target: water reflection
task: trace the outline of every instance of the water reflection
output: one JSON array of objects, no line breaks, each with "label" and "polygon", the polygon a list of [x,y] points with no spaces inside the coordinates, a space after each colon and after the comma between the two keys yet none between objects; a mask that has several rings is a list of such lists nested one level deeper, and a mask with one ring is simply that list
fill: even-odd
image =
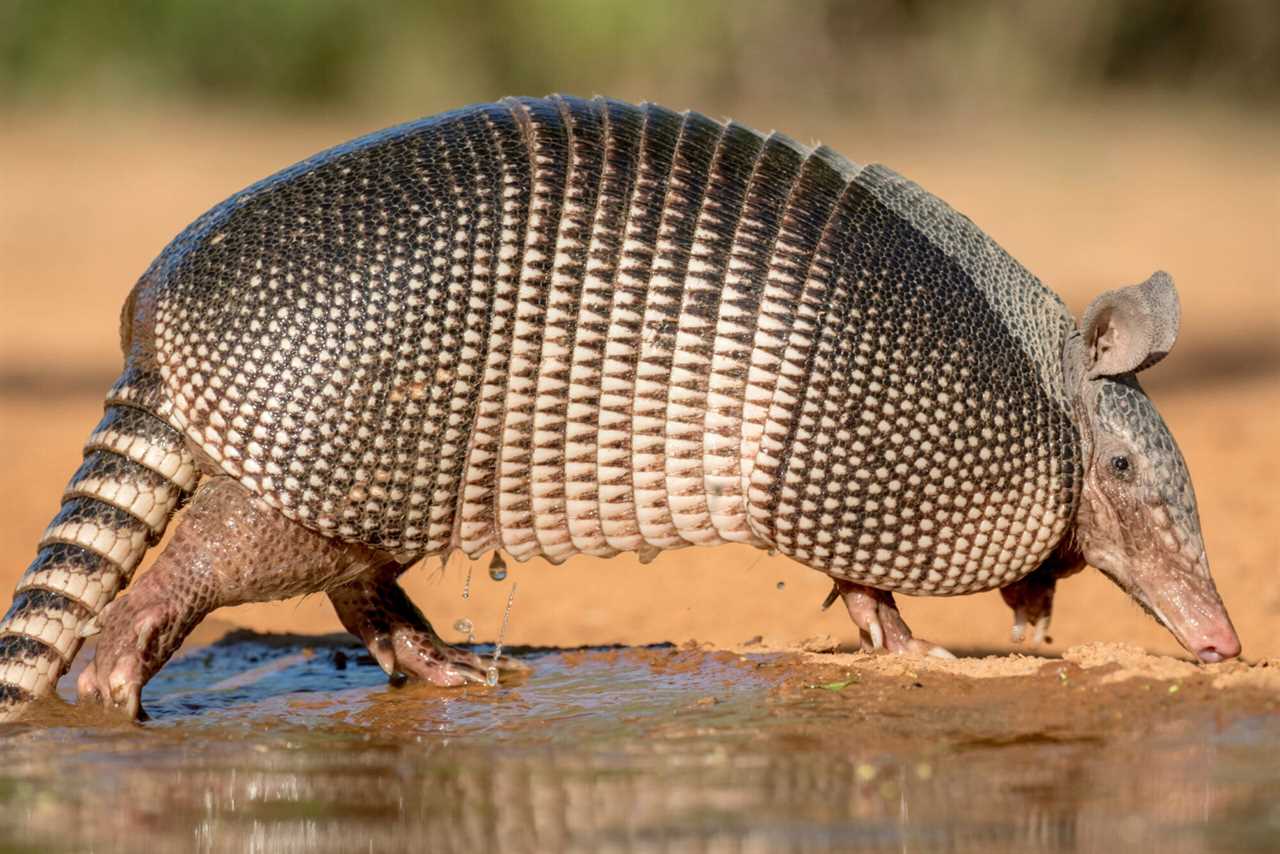
[{"label": "water reflection", "polygon": [[1004,740],[957,731],[939,738],[936,721],[927,738],[885,741],[868,721],[854,723],[822,692],[775,691],[784,668],[767,656],[747,658],[674,649],[522,654],[536,669],[525,684],[494,691],[388,690],[377,668],[344,643],[272,642],[245,637],[175,663],[149,690],[146,700],[156,721],[143,728],[98,722],[71,711],[61,726],[15,728],[0,743],[0,844],[79,849],[310,851],[380,850],[485,851],[1029,850],[1086,851],[1134,848],[1186,852],[1263,847],[1280,837],[1280,770],[1273,760],[1280,745],[1280,717],[1253,717],[1218,727],[1212,719],[1172,720],[1143,740],[1047,735]]}]

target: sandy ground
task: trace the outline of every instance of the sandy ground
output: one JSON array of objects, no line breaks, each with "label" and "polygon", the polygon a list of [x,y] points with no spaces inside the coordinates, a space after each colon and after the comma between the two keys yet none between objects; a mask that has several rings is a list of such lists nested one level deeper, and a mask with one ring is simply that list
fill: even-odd
[{"label": "sandy ground", "polygon": [[45,702],[38,723],[0,725],[0,850],[134,850],[143,835],[153,850],[271,850],[414,850],[429,838],[432,851],[935,851],[1159,851],[1168,854],[1274,849],[1280,811],[1274,794],[1280,784],[1280,662],[1201,667],[1119,643],[1074,646],[1060,659],[1010,656],[943,662],[886,655],[712,650],[696,644],[557,651],[517,650],[533,670],[511,685],[442,689],[413,683],[394,689],[349,635],[266,636],[242,630],[165,668],[147,687],[153,722],[143,730],[91,706]]},{"label": "sandy ground", "polygon": [[[1146,376],[1147,385],[1178,438],[1195,478],[1214,574],[1251,660],[1280,657],[1280,428],[1280,135],[1274,122],[1211,114],[1177,115],[1113,109],[973,122],[844,124],[810,117],[777,124],[804,140],[821,139],[858,160],[887,162],[963,210],[1080,311],[1097,291],[1139,281],[1157,267],[1173,273],[1183,299],[1184,335],[1173,356]],[[116,326],[119,307],[135,278],[170,237],[197,214],[241,186],[319,149],[395,118],[302,123],[267,117],[142,113],[130,116],[11,115],[0,117],[0,444],[9,454],[0,472],[0,602],[25,567],[101,407],[98,401],[119,367]],[[746,548],[669,552],[647,567],[630,557],[514,566],[505,582],[491,581],[484,564],[432,562],[410,573],[406,586],[447,638],[461,640],[454,624],[466,617],[481,640],[497,636],[507,598],[517,584],[506,640],[526,644],[566,645],[696,640],[732,647],[760,635],[772,647],[853,642],[856,636],[845,615],[817,609],[829,586],[818,573]],[[1091,641],[1127,641],[1153,653],[1180,654],[1173,640],[1095,571],[1061,587],[1049,652]],[[960,652],[1007,652],[1010,616],[996,593],[952,599],[900,600],[916,632]],[[217,619],[260,630],[326,633],[340,628],[325,599],[309,599],[226,610]],[[767,127],[768,116],[743,117]]]}]

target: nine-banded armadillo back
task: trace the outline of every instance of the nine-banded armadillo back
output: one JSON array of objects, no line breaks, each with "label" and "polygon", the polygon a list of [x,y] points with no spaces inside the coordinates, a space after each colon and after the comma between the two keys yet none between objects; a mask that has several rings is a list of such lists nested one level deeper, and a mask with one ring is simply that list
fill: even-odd
[{"label": "nine-banded armadillo back", "polygon": [[237,194],[193,223],[160,256],[139,282],[135,324],[147,340],[130,365],[160,379],[156,396],[142,408],[180,431],[203,455],[289,517],[320,532],[411,557],[460,549],[472,557],[499,547],[518,558],[617,553],[736,541],[778,549],[814,567],[882,588],[943,595],[994,587],[1031,571],[1065,533],[1077,501],[1081,454],[1062,376],[1061,351],[1075,325],[1059,300],[972,224],[934,197],[884,167],[858,167],[829,150],[650,105],[554,97],[475,106],[369,136],[312,158]]},{"label": "nine-banded armadillo back", "polygon": [[1033,569],[1067,528],[1080,462],[1061,369],[1062,343],[1075,325],[1060,302],[963,217],[883,167],[858,168],[828,151],[650,105],[554,98],[473,107],[367,138],[311,160],[234,197],[179,238],[153,269],[157,355],[173,404],[163,413],[221,466],[293,518],[326,533],[411,554],[503,548],[518,558],[657,549],[734,540],[773,546],[814,566],[910,591],[959,592],[989,587]]}]

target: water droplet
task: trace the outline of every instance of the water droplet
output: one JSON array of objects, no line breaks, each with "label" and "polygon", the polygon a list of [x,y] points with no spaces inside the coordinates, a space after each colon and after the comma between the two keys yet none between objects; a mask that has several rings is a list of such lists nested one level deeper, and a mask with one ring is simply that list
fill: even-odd
[{"label": "water droplet", "polygon": [[459,632],[471,634],[473,628],[473,624],[469,619],[464,617],[458,620],[454,625],[454,629]]},{"label": "water droplet", "polygon": [[786,585],[784,581],[778,581],[776,584],[776,589],[780,590],[784,590]]},{"label": "water droplet", "polygon": [[472,569],[473,569],[473,565],[470,561],[468,564],[467,572],[462,593],[462,597],[464,600],[469,599]]},{"label": "water droplet", "polygon": [[474,644],[476,641],[476,637],[474,633],[468,634],[468,643]]},{"label": "water droplet", "polygon": [[499,679],[499,674],[496,666],[491,666],[486,669],[485,684],[489,687],[494,687],[498,685]]},{"label": "water droplet", "polygon": [[514,597],[518,584],[513,582],[507,601],[500,629],[493,654],[493,660],[496,664],[500,656],[512,606]]},{"label": "water droplet", "polygon": [[499,552],[495,551],[491,560],[489,568],[489,574],[492,580],[497,581],[503,581],[507,576],[507,566]]}]

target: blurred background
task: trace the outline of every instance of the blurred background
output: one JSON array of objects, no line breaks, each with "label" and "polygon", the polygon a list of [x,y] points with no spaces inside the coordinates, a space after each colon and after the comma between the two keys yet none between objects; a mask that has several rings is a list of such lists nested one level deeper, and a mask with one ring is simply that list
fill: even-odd
[{"label": "blurred background", "polygon": [[[338,0],[3,0],[0,4],[0,444],[10,455],[0,470],[0,603],[31,557],[119,364],[116,327],[120,305],[137,275],[184,224],[235,190],[302,157],[363,132],[471,102],[556,91],[654,101],[830,144],[856,161],[888,163],[964,211],[1079,311],[1101,290],[1142,281],[1155,268],[1169,269],[1181,289],[1185,319],[1178,351],[1143,378],[1182,443],[1197,483],[1211,561],[1250,656],[1279,655],[1280,578],[1280,342],[1280,4],[1270,0],[1083,0],[1074,3],[900,0],[761,2],[502,0],[471,3]],[[726,549],[675,552],[644,568],[630,558],[515,567],[505,583],[491,582],[480,565],[468,601],[461,596],[467,561],[414,572],[410,590],[449,639],[456,619],[469,617],[482,639],[495,636],[512,582],[520,583],[508,640],[563,644],[699,639],[725,644],[754,637],[785,645],[827,635],[847,644],[856,637],[845,616],[817,611],[827,586],[818,574],[751,551]],[[1060,591],[1054,648],[1087,640],[1128,640],[1168,653],[1177,649],[1164,633],[1093,572]],[[959,649],[1005,649],[1009,618],[996,594],[955,601],[908,601],[903,607],[919,634]],[[234,609],[219,619],[260,629],[326,631],[338,628],[326,602],[314,597],[299,602]]]},{"label": "blurred background", "polygon": [[843,113],[899,108],[904,100],[927,109],[1010,106],[1118,95],[1222,100],[1235,109],[1274,106],[1280,93],[1280,7],[1268,0],[1081,0],[1069,4],[999,0],[803,0],[799,2],[601,2],[597,0],[492,0],[481,2],[322,0],[7,0],[0,14],[0,91],[14,105],[153,100],[273,109],[431,112],[439,107],[506,94],[604,90],[638,98],[658,94],[713,106],[746,104],[825,112],[840,103]]}]

